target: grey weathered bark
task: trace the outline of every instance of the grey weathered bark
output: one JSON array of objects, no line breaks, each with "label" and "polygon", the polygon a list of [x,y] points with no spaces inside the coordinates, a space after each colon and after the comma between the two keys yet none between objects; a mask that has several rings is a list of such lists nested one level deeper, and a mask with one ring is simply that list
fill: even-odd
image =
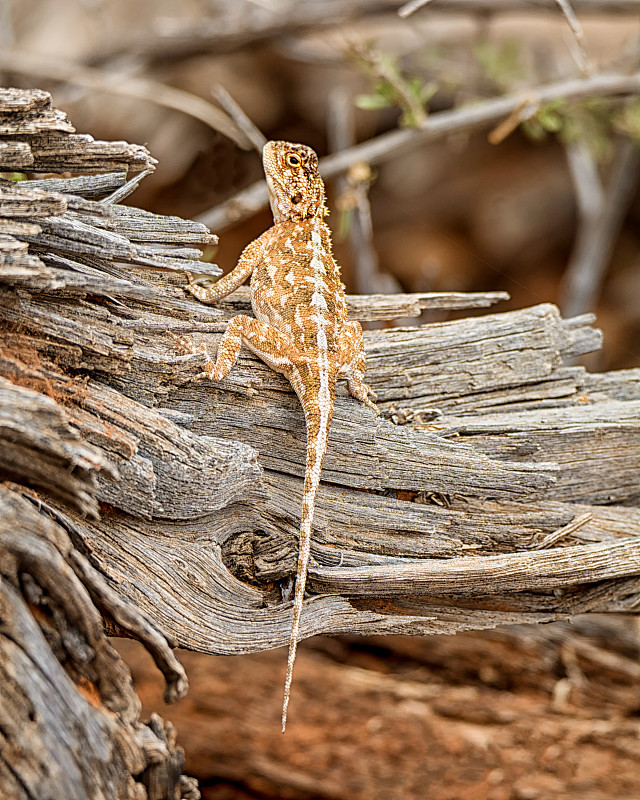
[{"label": "grey weathered bark", "polygon": [[[15,182],[0,177],[0,363],[0,561],[0,795],[4,798],[128,798],[132,800],[200,797],[195,781],[182,775],[184,758],[171,725],[154,716],[146,725],[139,720],[140,705],[127,668],[110,644],[105,631],[118,631],[142,640],[166,678],[166,700],[176,700],[187,691],[186,673],[172,652],[173,639],[97,572],[67,511],[74,508],[81,520],[99,517],[97,474],[113,482],[118,474],[105,452],[84,440],[68,411],[82,400],[86,378],[72,368],[83,348],[82,308],[95,307],[92,353],[106,357],[126,347],[127,334],[112,338],[101,323],[100,304],[105,302],[127,313],[120,298],[150,299],[150,288],[131,282],[114,260],[172,268],[189,262],[201,252],[192,248],[168,251],[164,243],[168,238],[183,244],[200,243],[212,237],[200,226],[92,202],[84,197],[107,196],[125,183],[126,171],[93,178]],[[48,93],[0,90],[0,171],[65,169],[91,174],[108,169],[149,169],[154,163],[144,148],[77,135],[64,115],[52,108]],[[58,388],[59,368],[66,372],[65,385],[71,399],[68,408]],[[23,317],[20,309],[37,297],[39,307]]]},{"label": "grey weathered bark", "polygon": [[[198,247],[213,240],[204,226],[121,207],[107,199],[127,178],[119,175],[0,183],[0,325],[4,336],[0,356],[0,472],[9,482],[0,487],[0,585],[3,593],[0,666],[13,680],[1,680],[0,734],[41,759],[34,768],[0,754],[0,787],[9,796],[36,797],[52,758],[74,786],[65,796],[144,797],[142,785],[183,786],[183,796],[196,790],[180,776],[180,755],[160,721],[141,726],[125,669],[110,649],[99,621],[98,610],[114,632],[126,630],[146,643],[167,678],[170,697],[185,691],[184,676],[167,643],[205,652],[239,654],[286,644],[291,619],[287,591],[293,576],[304,457],[304,419],[287,382],[245,351],[227,380],[217,385],[196,377],[208,356],[183,354],[176,334],[214,351],[227,319],[248,304],[245,290],[210,308],[184,294],[185,270],[215,273],[218,268],[198,262]],[[583,368],[563,366],[563,360],[599,347],[600,336],[589,315],[565,321],[553,305],[543,304],[529,309],[415,327],[367,331],[368,380],[379,395],[380,417],[339,390],[318,508],[302,636],[323,632],[428,634],[558,619],[587,611],[636,611],[640,602],[640,370],[591,376]],[[43,92],[0,92],[0,170],[68,169],[87,173],[144,169],[153,164],[144,148],[77,137]],[[350,299],[352,314],[361,319],[394,319],[428,308],[481,307],[501,298],[497,295],[404,295]],[[57,704],[42,694],[42,679],[51,672]],[[22,667],[30,657],[39,665],[37,674]],[[86,773],[87,746],[92,760],[91,776]]]}]

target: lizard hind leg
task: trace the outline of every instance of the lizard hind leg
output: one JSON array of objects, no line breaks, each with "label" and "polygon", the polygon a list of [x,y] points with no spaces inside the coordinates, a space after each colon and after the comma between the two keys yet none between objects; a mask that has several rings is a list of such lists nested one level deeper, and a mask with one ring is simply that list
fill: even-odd
[{"label": "lizard hind leg", "polygon": [[216,360],[210,373],[210,378],[214,381],[219,381],[226,377],[236,362],[243,343],[274,370],[286,374],[292,359],[295,355],[295,347],[288,337],[270,325],[245,315],[237,315],[230,320],[219,345]]},{"label": "lizard hind leg", "polygon": [[372,389],[364,382],[365,362],[365,355],[361,324],[355,320],[344,323],[338,342],[339,376],[346,378],[348,391],[353,396],[371,408],[377,413],[377,408],[373,401],[369,399],[370,395],[375,400],[376,396]]}]

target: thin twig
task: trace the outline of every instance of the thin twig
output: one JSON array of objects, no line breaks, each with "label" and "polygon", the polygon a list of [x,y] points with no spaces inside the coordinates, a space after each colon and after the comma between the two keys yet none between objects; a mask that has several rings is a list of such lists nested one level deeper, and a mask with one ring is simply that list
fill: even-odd
[{"label": "thin twig", "polygon": [[572,317],[594,309],[599,295],[607,264],[625,215],[637,187],[640,170],[640,149],[631,139],[623,138],[618,144],[611,169],[611,173],[599,214],[594,217],[585,214],[581,218],[571,259],[563,280],[561,309],[566,317]]},{"label": "thin twig", "polygon": [[[488,14],[522,12],[528,13],[537,12],[555,12],[558,8],[558,0],[497,0],[438,0],[436,9],[438,13]],[[572,6],[582,14],[637,14],[637,0],[572,0]],[[398,15],[406,17],[428,4],[433,0],[411,0],[399,8]]]},{"label": "thin twig", "polygon": [[385,98],[389,96],[389,102],[393,102],[402,110],[401,123],[413,127],[417,127],[422,124],[426,117],[425,103],[412,88],[411,84],[402,74],[397,65],[381,55],[370,45],[355,44],[351,46],[350,51],[357,61],[375,81],[377,85],[381,85],[385,91]]},{"label": "thin twig", "polygon": [[235,100],[222,85],[216,84],[212,89],[212,94],[222,107],[245,135],[259,153],[261,153],[267,139]]},{"label": "thin twig", "polygon": [[[321,159],[320,172],[326,180],[340,174],[359,162],[374,164],[381,163],[428,142],[437,140],[454,133],[474,130],[494,124],[517,109],[527,100],[542,103],[561,97],[568,99],[600,96],[634,94],[640,92],[640,71],[631,75],[607,73],[590,76],[585,78],[567,79],[456,109],[431,114],[418,129],[396,129],[368,141]],[[266,184],[262,180],[235,195],[227,201],[200,215],[197,220],[217,231],[232,223],[245,219],[265,207],[268,201]]]},{"label": "thin twig", "polygon": [[530,99],[526,99],[492,130],[488,135],[488,140],[491,145],[499,145],[518,128],[521,123],[527,120],[536,113],[539,104]]},{"label": "thin twig", "polygon": [[155,170],[151,168],[148,168],[143,171],[135,175],[124,184],[117,189],[108,196],[104,198],[101,202],[108,205],[121,203],[128,196],[133,193],[142,180]]},{"label": "thin twig", "polygon": [[604,189],[598,171],[598,167],[591,151],[584,141],[576,141],[566,145],[565,150],[570,173],[574,187],[579,215],[584,221],[589,220],[588,224],[599,216],[602,210],[604,202]]},{"label": "thin twig", "polygon": [[[349,224],[348,233],[354,265],[354,288],[356,294],[384,293],[383,278],[378,269],[378,259],[373,243],[373,231],[368,193],[371,172],[365,163],[355,166],[339,179],[339,198],[338,203],[349,216]],[[343,86],[336,86],[330,95],[329,140],[331,150],[339,152],[353,145],[355,134],[353,111],[353,103],[351,93]]]},{"label": "thin twig", "polygon": [[586,512],[573,518],[569,523],[548,534],[542,536],[536,537],[536,542],[531,549],[537,550],[547,549],[557,544],[560,540],[565,538],[574,533],[594,518],[592,512]]},{"label": "thin twig", "polygon": [[584,32],[580,23],[574,12],[569,0],[556,0],[556,1],[566,20],[573,35],[576,47],[569,49],[578,67],[584,75],[590,70],[590,60],[587,53],[584,42]]},{"label": "thin twig", "polygon": [[424,6],[433,1],[434,0],[410,0],[412,1],[407,3],[398,10],[398,16],[402,18],[406,18]]},{"label": "thin twig", "polygon": [[[286,14],[282,10],[282,2],[253,1],[242,4],[230,2],[215,4],[216,13],[198,15],[197,20],[187,19],[164,30],[156,25],[152,32],[136,28],[134,32],[120,34],[115,41],[106,41],[102,51],[96,49],[94,60],[100,63],[108,62],[125,53],[135,52],[137,56],[148,61],[158,59],[164,62],[202,53],[219,55],[244,49],[266,41],[276,41],[294,33],[298,35],[308,31],[317,34],[319,29],[338,26],[357,16],[361,20],[385,13],[394,14],[398,8],[398,0],[336,0],[320,2],[288,2]],[[440,14],[471,15],[557,12],[557,0],[439,0],[433,10]],[[581,14],[599,13],[611,16],[638,15],[638,0],[573,0],[573,6]],[[214,5],[201,3],[203,10]]]},{"label": "thin twig", "polygon": [[[92,63],[104,65],[118,59],[124,54],[136,53],[136,57],[149,64],[160,60],[164,64],[196,55],[214,53],[218,56],[251,48],[264,42],[283,41],[294,34],[298,36],[309,31],[315,35],[323,28],[336,28],[356,17],[361,20],[385,13],[394,14],[398,9],[398,0],[336,0],[320,2],[289,2],[287,8],[288,13],[283,13],[281,2],[254,1],[242,4],[230,2],[216,4],[216,14],[205,12],[214,5],[201,3],[204,13],[168,26],[147,26],[146,30],[132,25],[132,31],[120,31],[113,40],[107,39],[93,48]],[[558,7],[556,0],[439,0],[433,10],[439,14],[480,16],[509,13],[557,13]],[[605,14],[610,18],[638,16],[638,0],[572,0],[573,7],[579,14]]]},{"label": "thin twig", "polygon": [[57,58],[45,57],[19,50],[13,49],[0,51],[0,69],[10,74],[25,74],[86,87],[94,90],[143,100],[181,112],[197,119],[226,136],[243,149],[249,149],[252,145],[245,134],[230,117],[212,104],[193,94],[150,80],[128,76],[124,81],[122,75],[84,66]]},{"label": "thin twig", "polygon": [[[565,15],[572,29],[582,29],[571,7],[567,16],[564,8],[565,0],[511,0],[507,3],[503,0],[438,0],[437,7],[437,13],[452,13],[486,15],[491,14],[521,12],[529,13],[553,11],[559,7]],[[638,8],[636,0],[587,0],[573,0],[572,5],[578,8],[581,14],[638,14]],[[434,0],[410,0],[397,11],[399,17],[406,18]]]}]

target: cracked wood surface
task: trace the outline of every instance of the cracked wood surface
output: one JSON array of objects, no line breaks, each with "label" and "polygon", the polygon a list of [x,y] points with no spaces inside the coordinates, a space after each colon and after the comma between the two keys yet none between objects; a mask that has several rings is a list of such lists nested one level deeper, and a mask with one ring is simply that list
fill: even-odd
[{"label": "cracked wood surface", "polygon": [[[554,619],[583,610],[635,609],[636,562],[628,557],[638,534],[638,402],[614,399],[615,375],[600,380],[594,401],[589,396],[589,377],[583,369],[562,367],[563,355],[591,349],[600,339],[587,317],[568,322],[549,304],[529,309],[418,327],[367,332],[369,379],[383,395],[381,419],[339,392],[315,528],[310,598],[304,607],[303,636],[321,632],[427,633]],[[236,301],[209,310],[183,296],[181,276],[145,279],[143,272],[131,272],[131,282],[154,296],[127,296],[117,304],[72,296],[25,294],[2,306],[5,319],[21,326],[8,332],[1,367],[16,380],[48,381],[84,442],[98,449],[119,477],[97,474],[95,495],[110,508],[99,520],[86,520],[67,508],[62,510],[97,568],[126,597],[183,646],[207,652],[240,653],[284,644],[288,630],[288,604],[281,599],[294,568],[304,451],[303,418],[286,382],[246,352],[237,369],[220,385],[196,378],[206,356],[181,354],[165,330],[185,332],[213,350]],[[607,553],[609,566],[584,575],[593,553]],[[61,364],[93,375],[81,385],[59,369]],[[20,353],[37,346],[42,362],[29,368]],[[493,558],[498,574],[517,575],[510,582],[488,581]],[[466,570],[470,581],[445,580],[451,570]],[[563,548],[569,548],[574,571],[568,573]],[[620,377],[626,386],[638,377],[628,371]],[[45,344],[37,335],[44,326],[50,338]],[[472,592],[456,591],[453,584],[474,587]],[[375,572],[382,569],[386,582],[381,588]],[[626,505],[602,505],[612,496]]]},{"label": "cracked wood surface", "polygon": [[[379,394],[382,416],[377,418],[340,389],[318,503],[310,597],[305,606],[303,636],[321,632],[431,632],[553,619],[585,609],[633,609],[634,560],[625,557],[638,534],[638,401],[625,387],[636,385],[636,373],[591,377],[581,368],[563,366],[563,359],[597,348],[601,339],[589,315],[566,321],[550,303],[527,309],[447,322],[366,332],[368,379]],[[182,354],[167,332],[185,333],[214,352],[227,320],[247,302],[243,290],[211,309],[184,296],[182,275],[152,273],[135,266],[106,272],[94,259],[89,235],[81,272],[66,256],[42,247],[41,261],[58,283],[40,289],[27,277],[6,286],[1,314],[8,327],[0,367],[15,383],[48,386],[87,445],[96,448],[117,478],[104,471],[95,476],[96,498],[110,509],[98,520],[86,520],[67,507],[61,508],[95,564],[119,593],[137,605],[180,645],[207,652],[240,653],[284,644],[288,629],[287,583],[293,573],[304,454],[304,421],[287,382],[245,351],[236,370],[220,385],[196,378],[207,356]],[[400,316],[430,307],[430,295],[356,298],[350,312],[370,319]],[[473,593],[439,590],[437,580],[466,565]],[[608,551],[612,567],[586,581],[581,559],[588,565],[594,547]],[[498,557],[496,570],[518,576],[504,585],[479,578]],[[561,551],[570,546],[576,579],[567,578]],[[469,297],[470,307],[498,300],[495,295]],[[583,520],[573,533],[561,533],[578,517]],[[30,364],[24,354],[35,350],[40,362]],[[374,579],[377,569],[387,576],[382,588]],[[450,304],[458,309],[465,297],[454,295]],[[448,301],[439,294],[432,302],[440,308]],[[95,212],[91,224],[100,226],[103,216]]]}]

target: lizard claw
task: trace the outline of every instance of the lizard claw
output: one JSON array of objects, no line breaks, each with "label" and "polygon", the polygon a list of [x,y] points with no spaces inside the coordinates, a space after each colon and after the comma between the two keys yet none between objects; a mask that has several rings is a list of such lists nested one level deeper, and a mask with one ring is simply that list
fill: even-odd
[{"label": "lizard claw", "polygon": [[167,331],[168,336],[173,339],[178,349],[179,349],[188,354],[193,354],[206,353],[206,348],[204,344],[196,345],[185,335],[180,336],[171,331]]},{"label": "lizard claw", "polygon": [[214,364],[209,355],[205,344],[201,343],[197,345],[190,339],[186,336],[179,336],[168,330],[168,335],[173,339],[177,347],[185,353],[191,355],[203,355],[207,356],[207,361],[203,368],[203,371],[197,374],[195,378],[207,378],[211,380],[218,380],[213,376],[214,368]]}]

